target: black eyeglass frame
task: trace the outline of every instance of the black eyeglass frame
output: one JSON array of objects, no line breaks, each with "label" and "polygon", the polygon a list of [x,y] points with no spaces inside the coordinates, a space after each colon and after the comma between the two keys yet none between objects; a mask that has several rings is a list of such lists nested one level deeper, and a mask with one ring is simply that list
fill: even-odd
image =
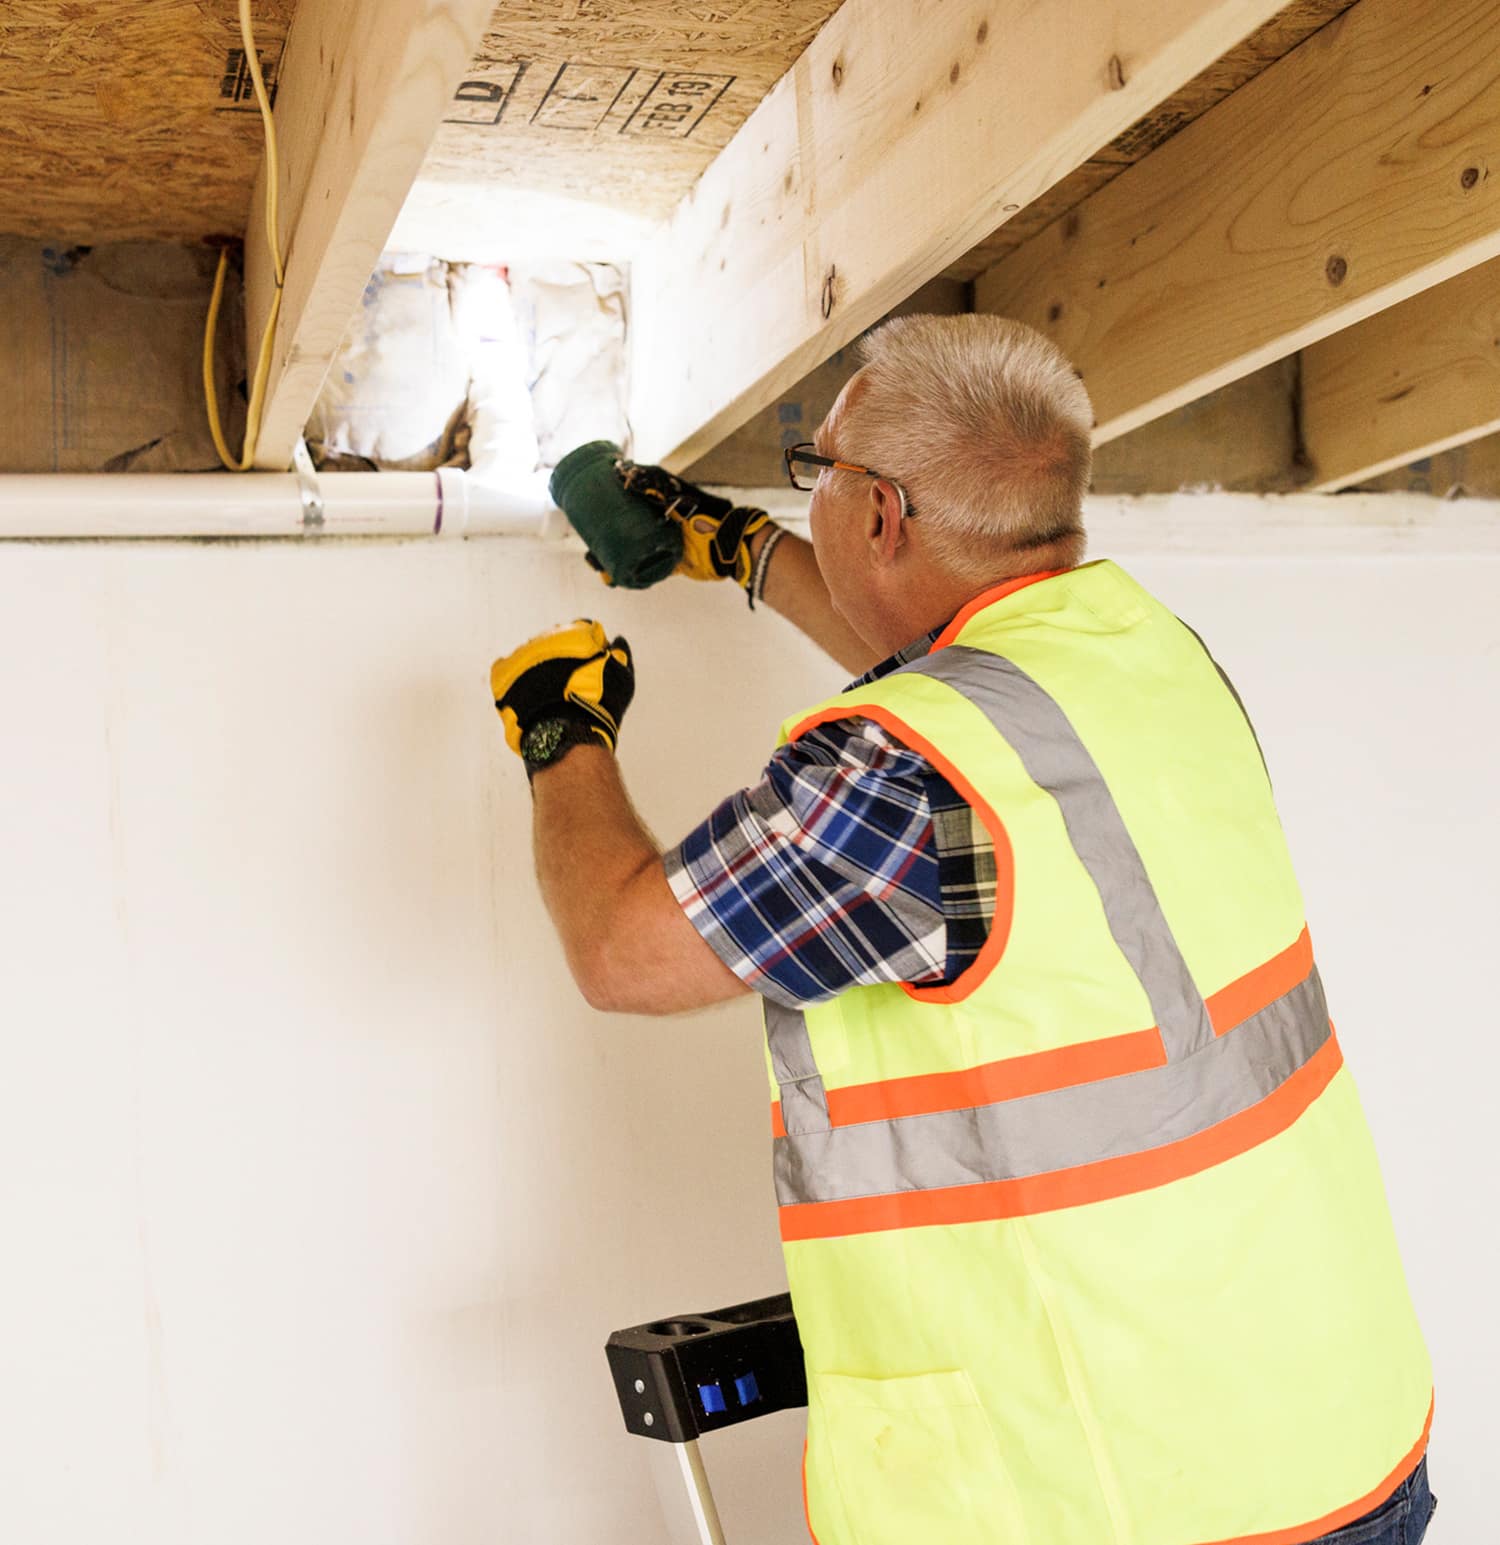
[{"label": "black eyeglass frame", "polygon": [[908,519],[912,516],[905,489],[901,483],[872,468],[817,454],[813,442],[803,442],[784,449],[784,460],[790,484],[797,491],[812,492],[816,482],[804,485],[798,481],[797,462],[821,468],[844,471],[871,478],[885,478],[897,488],[902,497],[904,514]]}]

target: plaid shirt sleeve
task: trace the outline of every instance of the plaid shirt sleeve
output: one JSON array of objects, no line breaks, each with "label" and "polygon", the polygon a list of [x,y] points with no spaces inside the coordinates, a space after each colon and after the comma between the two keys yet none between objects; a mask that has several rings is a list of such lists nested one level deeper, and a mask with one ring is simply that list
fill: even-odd
[{"label": "plaid shirt sleeve", "polygon": [[796,1004],[825,1000],[857,984],[944,981],[949,968],[949,943],[930,786],[936,776],[922,757],[900,745],[870,722],[851,718],[823,726],[776,751],[759,784],[733,795],[666,857],[668,880],[685,913],[720,958],[752,988],[780,1002]]}]

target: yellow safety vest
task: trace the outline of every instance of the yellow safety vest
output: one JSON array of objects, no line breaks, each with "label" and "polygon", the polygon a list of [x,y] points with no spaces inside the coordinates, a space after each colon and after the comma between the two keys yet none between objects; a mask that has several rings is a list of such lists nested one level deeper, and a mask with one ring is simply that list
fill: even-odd
[{"label": "yellow safety vest", "polygon": [[992,931],[978,961],[950,987],[862,986],[800,1012],[766,1002],[780,1227],[810,1385],[806,1485],[810,1530],[821,1545],[1295,1545],[1343,1526],[1379,1504],[1420,1461],[1431,1417],[1431,1369],[1405,1284],[1370,1136],[1328,1015],[1266,769],[1239,702],[1196,636],[1112,562],[992,590],[964,609],[927,656],[787,723],[783,741],[834,718],[867,717],[925,755],[977,811],[993,838],[1000,877]]}]

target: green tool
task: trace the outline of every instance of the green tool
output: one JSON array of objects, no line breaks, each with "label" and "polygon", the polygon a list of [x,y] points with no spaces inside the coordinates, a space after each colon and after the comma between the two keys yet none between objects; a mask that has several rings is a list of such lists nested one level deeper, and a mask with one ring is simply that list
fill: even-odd
[{"label": "green tool", "polygon": [[623,455],[618,445],[600,439],[578,447],[566,455],[553,470],[549,486],[551,497],[586,544],[591,560],[614,586],[645,589],[669,576],[683,557],[682,531],[650,502],[624,491],[615,464]]}]

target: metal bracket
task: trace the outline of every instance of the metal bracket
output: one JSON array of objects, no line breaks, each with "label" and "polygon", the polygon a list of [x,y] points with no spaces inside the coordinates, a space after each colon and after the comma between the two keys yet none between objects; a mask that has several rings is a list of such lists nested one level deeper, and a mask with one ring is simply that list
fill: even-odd
[{"label": "metal bracket", "polygon": [[304,534],[319,534],[324,526],[324,502],[317,475],[305,438],[299,438],[293,452],[293,467],[298,479],[301,504],[303,513],[302,523]]}]

